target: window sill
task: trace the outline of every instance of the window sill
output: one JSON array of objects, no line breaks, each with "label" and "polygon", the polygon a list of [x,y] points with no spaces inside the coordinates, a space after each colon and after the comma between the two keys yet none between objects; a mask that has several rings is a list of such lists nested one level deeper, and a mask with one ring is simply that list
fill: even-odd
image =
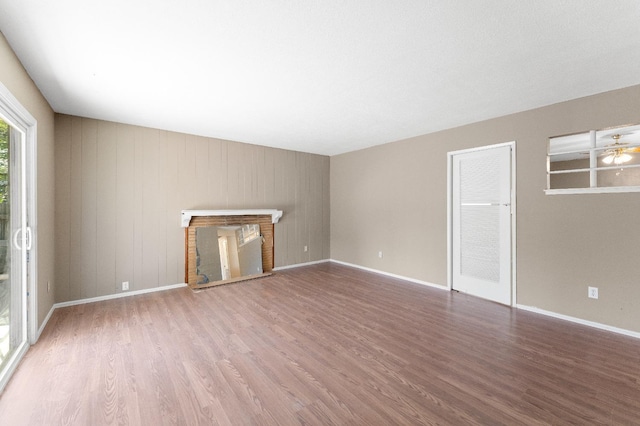
[{"label": "window sill", "polygon": [[623,187],[605,187],[583,188],[576,188],[554,189],[547,189],[544,191],[546,195],[559,195],[582,194],[590,194],[613,193],[640,192],[640,186],[627,186]]}]

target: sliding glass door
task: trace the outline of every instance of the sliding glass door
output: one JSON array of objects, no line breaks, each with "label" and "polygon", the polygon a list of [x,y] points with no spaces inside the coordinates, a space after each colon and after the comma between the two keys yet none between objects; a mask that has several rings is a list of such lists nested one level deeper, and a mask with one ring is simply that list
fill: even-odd
[{"label": "sliding glass door", "polygon": [[28,347],[27,334],[27,253],[29,248],[31,237],[26,218],[25,135],[0,116],[0,386],[4,383],[7,376]]}]

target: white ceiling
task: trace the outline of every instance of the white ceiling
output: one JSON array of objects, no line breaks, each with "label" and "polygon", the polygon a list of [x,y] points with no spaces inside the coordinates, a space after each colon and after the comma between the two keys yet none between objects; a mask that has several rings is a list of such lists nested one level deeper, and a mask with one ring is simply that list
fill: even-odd
[{"label": "white ceiling", "polygon": [[205,0],[0,0],[0,29],[44,95],[57,112],[308,152],[333,155],[640,83],[640,2],[636,0],[546,0],[526,1],[500,0],[315,1]]}]

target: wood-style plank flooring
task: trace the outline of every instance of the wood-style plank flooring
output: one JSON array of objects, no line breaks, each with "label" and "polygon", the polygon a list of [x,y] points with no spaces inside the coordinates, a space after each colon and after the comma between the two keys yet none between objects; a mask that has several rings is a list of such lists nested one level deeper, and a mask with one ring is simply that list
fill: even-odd
[{"label": "wood-style plank flooring", "polygon": [[157,425],[262,424],[275,425],[508,424],[640,424],[640,340],[521,311],[465,295],[438,290],[330,263],[277,272],[271,277],[194,292],[184,288],[56,310],[37,344],[31,348],[0,399],[0,425]]}]

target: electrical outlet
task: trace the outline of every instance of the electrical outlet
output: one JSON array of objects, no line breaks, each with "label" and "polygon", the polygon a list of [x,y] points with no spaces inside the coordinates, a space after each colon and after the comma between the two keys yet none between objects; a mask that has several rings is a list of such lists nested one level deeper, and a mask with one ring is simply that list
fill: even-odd
[{"label": "electrical outlet", "polygon": [[383,258],[383,252],[381,251],[378,252],[378,257],[381,258]]},{"label": "electrical outlet", "polygon": [[598,299],[598,288],[596,287],[588,287],[588,296],[589,298]]},{"label": "electrical outlet", "polygon": [[304,248],[304,252],[308,252],[308,246],[305,245]]},{"label": "electrical outlet", "polygon": [[126,291],[129,290],[129,282],[127,281],[123,282],[122,283],[122,291]]}]

